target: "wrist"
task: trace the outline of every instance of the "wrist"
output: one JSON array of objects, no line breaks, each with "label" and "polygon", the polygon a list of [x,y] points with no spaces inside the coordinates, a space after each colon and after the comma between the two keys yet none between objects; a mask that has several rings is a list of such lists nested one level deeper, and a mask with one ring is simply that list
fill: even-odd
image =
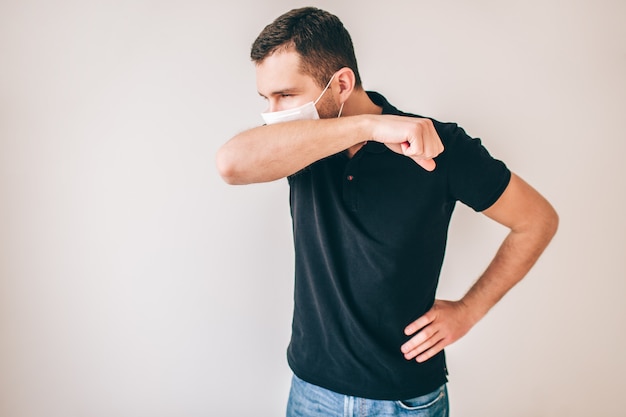
[{"label": "wrist", "polygon": [[374,127],[375,125],[374,116],[369,114],[362,114],[354,117],[356,124],[356,130],[355,144],[360,143],[366,141],[370,141],[374,140]]},{"label": "wrist", "polygon": [[473,301],[466,298],[468,297],[464,297],[457,302],[463,311],[464,315],[470,322],[472,327],[477,323],[487,314],[488,310],[484,308],[480,305],[476,303],[472,302]]}]

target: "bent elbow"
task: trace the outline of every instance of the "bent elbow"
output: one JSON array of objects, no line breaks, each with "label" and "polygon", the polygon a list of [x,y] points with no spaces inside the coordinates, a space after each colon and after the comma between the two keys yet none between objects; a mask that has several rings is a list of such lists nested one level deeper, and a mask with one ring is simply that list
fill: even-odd
[{"label": "bent elbow", "polygon": [[223,147],[219,149],[216,155],[216,167],[220,176],[227,184],[234,185],[240,185],[245,183],[239,178],[237,166],[237,161],[233,153],[228,150],[228,148],[223,146]]},{"label": "bent elbow", "polygon": [[548,228],[550,235],[551,238],[555,235],[558,229],[559,223],[560,221],[559,216],[555,209],[551,206],[550,205],[551,211],[548,223]]},{"label": "bent elbow", "polygon": [[540,234],[543,235],[543,239],[546,245],[548,245],[555,235],[557,231],[559,223],[559,218],[558,214],[551,204],[546,201],[546,206],[539,222],[537,224],[538,229]]}]

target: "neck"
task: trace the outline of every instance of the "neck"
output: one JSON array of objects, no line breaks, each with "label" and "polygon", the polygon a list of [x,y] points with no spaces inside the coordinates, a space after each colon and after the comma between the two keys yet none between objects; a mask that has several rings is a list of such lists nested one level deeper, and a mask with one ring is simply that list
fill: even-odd
[{"label": "neck", "polygon": [[[346,102],[345,102],[342,114],[344,116],[351,116],[365,114],[375,114],[379,115],[382,114],[382,108],[373,103],[363,88],[358,90],[354,90]],[[347,155],[351,158],[366,142],[361,142],[351,147],[346,150]]]},{"label": "neck", "polygon": [[342,114],[344,116],[350,116],[364,114],[382,114],[382,108],[373,103],[367,94],[364,89],[355,89],[345,103]]}]

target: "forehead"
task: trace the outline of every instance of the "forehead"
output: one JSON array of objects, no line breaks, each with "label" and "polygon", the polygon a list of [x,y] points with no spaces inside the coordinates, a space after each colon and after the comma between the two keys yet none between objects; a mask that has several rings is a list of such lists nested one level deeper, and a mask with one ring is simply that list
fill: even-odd
[{"label": "forehead", "polygon": [[258,92],[264,96],[268,96],[275,92],[282,91],[289,89],[297,89],[303,91],[315,90],[317,86],[312,77],[302,72],[300,68],[300,58],[298,53],[290,49],[285,50],[280,50],[267,57],[261,62],[256,65],[256,79]]}]

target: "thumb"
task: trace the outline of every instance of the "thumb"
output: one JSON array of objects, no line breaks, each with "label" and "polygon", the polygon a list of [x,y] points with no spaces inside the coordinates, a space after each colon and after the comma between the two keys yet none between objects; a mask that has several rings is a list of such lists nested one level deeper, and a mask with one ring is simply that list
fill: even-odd
[{"label": "thumb", "polygon": [[435,159],[414,159],[417,164],[427,171],[431,172],[436,168],[436,164],[434,160]]}]

